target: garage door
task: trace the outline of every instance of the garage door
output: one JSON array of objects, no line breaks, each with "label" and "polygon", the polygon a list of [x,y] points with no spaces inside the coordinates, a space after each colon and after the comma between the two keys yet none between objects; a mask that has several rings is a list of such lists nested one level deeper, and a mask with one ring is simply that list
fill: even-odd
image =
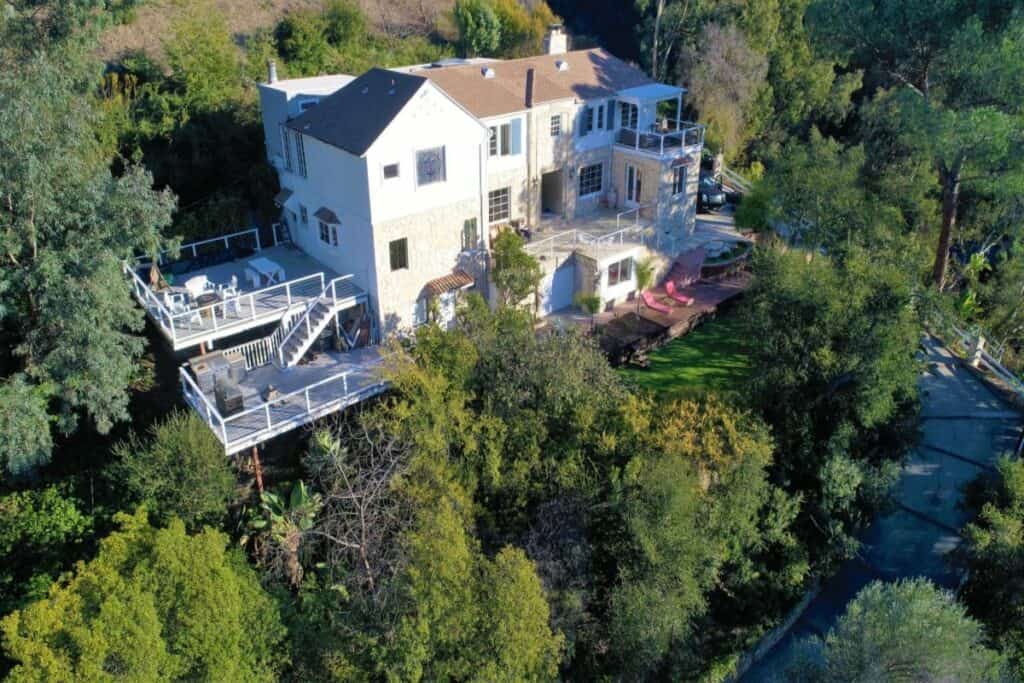
[{"label": "garage door", "polygon": [[546,275],[540,284],[540,315],[546,315],[571,305],[573,301],[574,287],[574,261],[570,258],[551,273]]}]

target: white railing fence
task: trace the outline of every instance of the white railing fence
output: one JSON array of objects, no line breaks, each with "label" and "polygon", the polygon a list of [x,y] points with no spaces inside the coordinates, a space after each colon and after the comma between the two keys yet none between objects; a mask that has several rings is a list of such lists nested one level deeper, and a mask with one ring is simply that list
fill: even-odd
[{"label": "white railing fence", "polygon": [[[202,248],[216,245],[230,251],[233,241],[238,246],[252,247],[256,252],[262,249],[258,228],[253,227],[219,236],[182,244],[176,251],[179,258],[183,256],[197,258],[201,251],[210,251]],[[159,253],[158,263],[166,263],[166,258],[174,250],[164,250]],[[136,259],[136,265],[141,265],[152,262],[152,257],[143,256]]]},{"label": "white railing fence", "polygon": [[[179,371],[183,394],[187,400],[219,438],[227,450],[243,440],[247,443],[273,436],[281,427],[289,427],[327,413],[335,406],[351,402],[354,398],[380,392],[386,383],[381,378],[364,386],[350,387],[350,378],[357,370],[350,369],[325,378],[296,391],[281,395],[262,404],[227,416],[222,416],[194,381],[186,368],[182,366]],[[234,426],[242,427],[243,436],[232,439],[228,429]],[[378,359],[367,363],[358,370],[365,371],[379,365],[382,361]]]},{"label": "white railing fence", "polygon": [[270,364],[273,360],[283,339],[299,319],[301,309],[295,307],[284,315],[280,324],[270,335],[241,344],[224,350],[223,354],[241,354],[245,361],[245,366],[247,371]]},{"label": "white railing fence", "polygon": [[[313,330],[310,316],[312,312],[320,302],[329,302],[330,313],[336,313],[339,302],[337,287],[339,283],[353,279],[353,274],[347,274],[333,279],[323,287],[319,296],[312,298],[298,318],[281,340],[277,348],[277,358],[275,362],[279,367],[283,367],[287,364],[284,355],[284,348],[290,338],[300,329],[305,329],[307,333],[307,343],[312,343]],[[350,297],[345,297],[341,300],[346,300]]]}]

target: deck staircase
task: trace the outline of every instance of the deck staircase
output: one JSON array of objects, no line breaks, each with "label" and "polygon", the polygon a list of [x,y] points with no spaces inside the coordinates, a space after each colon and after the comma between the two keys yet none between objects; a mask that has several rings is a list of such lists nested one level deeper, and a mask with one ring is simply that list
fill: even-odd
[{"label": "deck staircase", "polygon": [[329,281],[319,296],[311,301],[303,313],[291,323],[290,329],[278,346],[274,359],[274,364],[281,369],[290,368],[297,364],[326,327],[334,320],[338,312],[355,304],[350,290],[353,286],[348,281],[352,276],[343,276]]}]

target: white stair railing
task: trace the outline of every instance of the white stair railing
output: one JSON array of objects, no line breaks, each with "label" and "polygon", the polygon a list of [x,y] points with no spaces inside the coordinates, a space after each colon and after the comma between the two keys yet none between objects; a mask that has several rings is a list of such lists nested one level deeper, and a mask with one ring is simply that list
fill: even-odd
[{"label": "white stair railing", "polygon": [[[280,342],[275,357],[275,365],[282,369],[289,367],[300,358],[312,344],[316,337],[332,319],[337,312],[339,303],[338,292],[337,288],[339,283],[349,280],[354,276],[350,274],[335,278],[328,282],[319,296],[311,300],[303,312]],[[298,346],[290,359],[285,357],[286,347],[292,336],[297,334],[300,329],[305,329],[306,337]],[[322,301],[328,305],[328,315],[314,327],[311,318],[312,313]],[[350,297],[346,297],[341,301],[345,301]]]}]

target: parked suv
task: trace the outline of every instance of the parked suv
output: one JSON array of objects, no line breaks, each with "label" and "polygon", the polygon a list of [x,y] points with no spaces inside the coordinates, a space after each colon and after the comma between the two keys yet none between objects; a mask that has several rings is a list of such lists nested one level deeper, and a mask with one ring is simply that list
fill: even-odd
[{"label": "parked suv", "polygon": [[699,181],[698,198],[698,211],[709,211],[716,210],[725,205],[727,200],[726,193],[721,183],[709,174],[701,174]]}]

